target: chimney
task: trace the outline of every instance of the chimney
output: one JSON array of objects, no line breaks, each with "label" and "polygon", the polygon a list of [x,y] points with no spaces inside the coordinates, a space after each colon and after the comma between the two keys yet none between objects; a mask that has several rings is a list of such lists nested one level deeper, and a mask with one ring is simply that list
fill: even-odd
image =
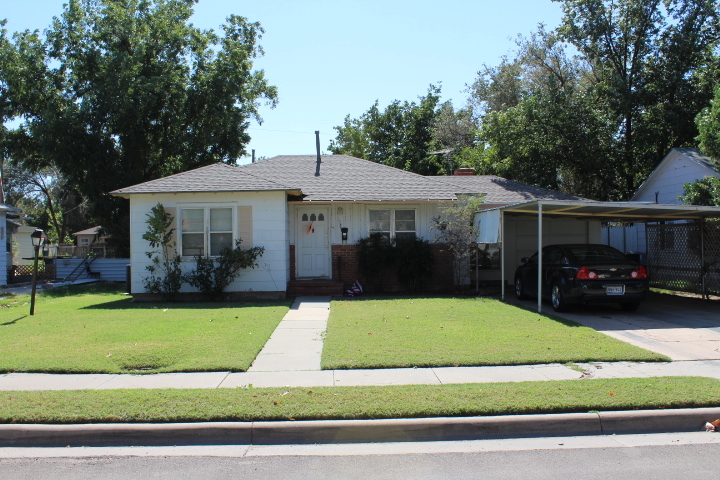
[{"label": "chimney", "polygon": [[454,173],[455,176],[473,176],[475,175],[474,170],[475,169],[466,167],[464,168],[458,168]]},{"label": "chimney", "polygon": [[317,159],[315,176],[320,176],[321,155],[320,150],[320,140],[319,136],[320,132],[319,131],[315,131],[316,139],[316,145]]}]

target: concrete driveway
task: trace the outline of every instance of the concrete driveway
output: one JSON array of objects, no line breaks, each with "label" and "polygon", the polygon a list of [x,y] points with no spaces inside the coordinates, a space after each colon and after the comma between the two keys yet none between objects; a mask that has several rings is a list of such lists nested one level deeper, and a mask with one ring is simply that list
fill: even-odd
[{"label": "concrete driveway", "polygon": [[[554,311],[549,303],[543,303],[543,312],[572,320],[618,339],[649,350],[666,355],[673,360],[720,360],[720,301],[651,293],[641,305],[638,311],[633,313],[624,312],[618,305],[589,305],[573,306],[569,312],[560,314]],[[538,305],[536,299],[528,301],[518,301],[511,292],[506,292],[506,300],[523,306],[534,311]]]}]

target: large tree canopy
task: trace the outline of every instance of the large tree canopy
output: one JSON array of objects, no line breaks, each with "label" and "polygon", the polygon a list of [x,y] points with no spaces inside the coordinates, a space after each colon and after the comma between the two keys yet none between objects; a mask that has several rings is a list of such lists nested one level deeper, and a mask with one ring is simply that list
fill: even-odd
[{"label": "large tree canopy", "polygon": [[37,170],[54,165],[93,203],[95,219],[119,239],[127,236],[127,204],[108,195],[108,191],[216,162],[234,162],[250,139],[246,130],[251,120],[262,121],[257,110],[263,100],[274,106],[277,90],[268,84],[262,71],[253,71],[253,60],[263,52],[257,43],[263,32],[260,25],[233,14],[219,33],[200,30],[189,23],[196,0],[70,0],[61,17],[55,19],[43,38],[38,32],[22,31],[9,38],[5,29],[0,36],[0,106],[3,119],[22,118],[21,125],[6,135],[7,152],[14,161]]},{"label": "large tree canopy", "polygon": [[335,127],[338,136],[329,144],[329,150],[335,154],[348,154],[387,165],[425,175],[435,175],[443,171],[442,159],[430,154],[436,145],[433,138],[433,132],[440,110],[439,106],[440,88],[431,85],[426,96],[420,97],[418,103],[396,100],[381,111],[377,102],[358,118],[346,117],[342,126]]},{"label": "large tree canopy", "polygon": [[708,104],[718,77],[717,49],[720,30],[717,0],[553,0],[563,3],[564,23],[555,31],[547,33],[543,27],[528,38],[519,38],[515,58],[505,58],[497,68],[485,67],[470,89],[473,112],[481,121],[480,137],[485,147],[477,156],[479,173],[496,173],[510,178],[601,200],[629,198],[671,147],[695,146],[695,116]]}]

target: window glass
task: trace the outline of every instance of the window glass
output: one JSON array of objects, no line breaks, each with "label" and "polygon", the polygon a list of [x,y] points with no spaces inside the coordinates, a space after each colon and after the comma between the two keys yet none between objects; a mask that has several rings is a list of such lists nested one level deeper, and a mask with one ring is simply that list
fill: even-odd
[{"label": "window glass", "polygon": [[204,209],[182,209],[182,232],[204,232]]},{"label": "window glass", "polygon": [[415,210],[395,210],[395,232],[415,232]]},{"label": "window glass", "polygon": [[204,233],[194,233],[190,234],[184,233],[182,236],[182,256],[189,256],[204,255]]},{"label": "window glass", "polygon": [[390,210],[372,210],[369,212],[370,224],[370,233],[380,232],[387,233],[389,236],[390,230]]},{"label": "window glass", "polygon": [[232,232],[232,208],[211,208],[210,211],[210,231],[219,231]]},{"label": "window glass", "polygon": [[210,256],[218,256],[221,252],[224,247],[228,247],[232,248],[232,233],[210,233]]}]

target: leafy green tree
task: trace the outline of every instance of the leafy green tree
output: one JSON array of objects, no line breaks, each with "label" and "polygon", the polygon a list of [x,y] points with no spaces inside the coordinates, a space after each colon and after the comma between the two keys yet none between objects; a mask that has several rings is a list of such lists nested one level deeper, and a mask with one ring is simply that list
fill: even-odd
[{"label": "leafy green tree", "polygon": [[716,206],[720,206],[720,178],[712,176],[706,176],[706,177],[684,184],[683,191],[683,195],[679,198],[684,204],[695,205]]},{"label": "leafy green tree", "polygon": [[470,262],[472,255],[476,248],[477,226],[474,221],[475,212],[479,210],[484,202],[484,197],[468,196],[461,196],[457,202],[445,204],[439,207],[439,216],[433,218],[431,228],[437,232],[438,239],[448,247],[453,254],[453,271],[455,285],[467,285],[470,281]]},{"label": "leafy green tree", "polygon": [[36,31],[17,32],[11,39],[3,28],[0,39],[0,108],[23,119],[21,126],[8,133],[11,156],[38,170],[53,164],[92,202],[94,219],[107,228],[113,239],[128,248],[129,210],[127,201],[107,195],[112,190],[220,161],[231,163],[244,154],[249,138],[247,131],[250,120],[262,121],[257,110],[263,100],[274,106],[277,96],[276,88],[269,85],[262,71],[253,71],[253,60],[263,52],[257,43],[263,31],[259,24],[232,14],[220,33],[201,30],[188,23],[196,0],[69,0],[61,17],[55,18],[43,37]]},{"label": "leafy green tree", "polygon": [[594,95],[598,104],[612,114],[608,120],[617,133],[614,147],[618,174],[618,197],[625,198],[632,194],[671,147],[691,146],[697,133],[694,123],[695,116],[709,102],[716,61],[714,54],[720,30],[717,0],[554,0],[563,4],[564,17],[559,33],[577,49],[591,68]]},{"label": "leafy green tree", "polygon": [[698,128],[699,134],[697,138],[701,151],[710,157],[715,163],[720,165],[720,83],[715,89],[715,94],[710,106],[702,110],[695,119]]},{"label": "leafy green tree", "polygon": [[148,227],[142,238],[148,242],[153,250],[146,252],[147,257],[151,260],[151,264],[145,267],[150,275],[142,279],[146,292],[162,295],[165,299],[174,300],[185,280],[181,265],[181,257],[177,252],[174,237],[175,228],[171,228],[173,221],[172,215],[167,212],[162,204],[158,203],[147,216],[146,222]]},{"label": "leafy green tree", "polygon": [[342,126],[335,127],[337,135],[328,148],[333,154],[348,154],[394,167],[425,175],[434,175],[441,171],[442,167],[437,157],[429,154],[434,150],[432,134],[439,102],[440,88],[431,85],[426,96],[420,97],[418,103],[396,100],[381,111],[377,102],[366,112],[356,119],[347,116]]}]

